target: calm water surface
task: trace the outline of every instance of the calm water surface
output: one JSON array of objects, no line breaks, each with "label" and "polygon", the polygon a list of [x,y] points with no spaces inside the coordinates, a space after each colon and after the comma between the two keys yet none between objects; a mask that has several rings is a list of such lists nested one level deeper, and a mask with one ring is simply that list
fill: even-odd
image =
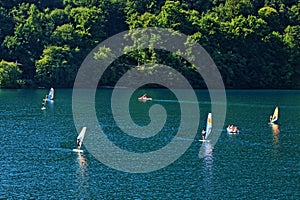
[{"label": "calm water surface", "polygon": [[[177,161],[165,168],[151,173],[137,174],[126,173],[114,170],[99,162],[87,150],[82,154],[71,152],[76,146],[77,133],[73,121],[71,100],[72,90],[56,90],[56,99],[52,104],[48,103],[45,112],[40,109],[42,99],[47,92],[46,90],[0,90],[0,133],[2,134],[0,147],[2,154],[0,162],[0,199],[128,199],[284,199],[300,199],[300,91],[227,91],[227,114],[223,132],[214,149],[208,144],[199,143],[200,135],[200,129],[205,126],[205,118],[210,109],[210,101],[208,93],[204,91],[196,91],[199,102],[177,102],[175,96],[165,90],[142,90],[135,93],[136,97],[146,91],[155,101],[145,103],[136,101],[134,96],[130,110],[134,121],[140,125],[146,125],[149,121],[148,111],[150,106],[156,103],[163,105],[167,110],[168,118],[165,126],[159,135],[151,140],[132,140],[121,133],[111,117],[110,100],[111,90],[98,90],[96,98],[96,106],[99,123],[109,138],[122,148],[139,152],[156,150],[167,144],[176,132],[180,120],[179,103],[194,103],[199,105],[201,111],[198,134],[189,149]],[[277,104],[279,108],[279,132],[273,131],[267,122]],[[240,127],[240,134],[233,136],[226,135],[225,126],[234,123]],[[206,145],[206,156],[202,158],[197,157],[201,145]]]}]

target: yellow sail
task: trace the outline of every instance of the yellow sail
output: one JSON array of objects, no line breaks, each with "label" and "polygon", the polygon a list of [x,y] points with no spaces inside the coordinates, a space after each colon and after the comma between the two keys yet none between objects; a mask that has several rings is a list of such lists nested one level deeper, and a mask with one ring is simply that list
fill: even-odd
[{"label": "yellow sail", "polygon": [[273,114],[272,119],[271,123],[272,122],[273,124],[276,120],[277,122],[278,116],[278,111],[279,113],[278,107],[276,107]]}]

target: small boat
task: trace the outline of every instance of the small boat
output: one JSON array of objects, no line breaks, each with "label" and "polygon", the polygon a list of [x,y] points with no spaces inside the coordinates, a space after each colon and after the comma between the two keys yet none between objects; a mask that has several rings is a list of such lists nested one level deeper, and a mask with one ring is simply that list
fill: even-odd
[{"label": "small boat", "polygon": [[151,101],[153,99],[151,98],[141,97],[139,98],[138,99],[138,100],[143,101]]},{"label": "small boat", "polygon": [[277,106],[274,111],[273,115],[271,117],[270,115],[270,120],[269,124],[272,125],[278,120],[278,115],[279,111],[278,106]]},{"label": "small boat", "polygon": [[228,126],[226,129],[228,134],[234,135],[232,134],[238,134],[239,132],[238,128],[235,126]]},{"label": "small boat", "polygon": [[212,131],[212,113],[208,113],[207,121],[206,126],[206,131],[205,138],[203,141],[202,139],[198,141],[206,142],[209,142],[208,137]]},{"label": "small boat", "polygon": [[150,101],[153,99],[149,97],[148,98],[147,94],[145,94],[137,99],[140,101]]}]

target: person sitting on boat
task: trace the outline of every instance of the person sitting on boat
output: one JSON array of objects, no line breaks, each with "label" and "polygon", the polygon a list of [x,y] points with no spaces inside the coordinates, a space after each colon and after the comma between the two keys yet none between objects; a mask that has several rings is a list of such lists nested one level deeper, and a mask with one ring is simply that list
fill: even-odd
[{"label": "person sitting on boat", "polygon": [[238,127],[237,126],[233,126],[232,132],[234,133],[238,133]]},{"label": "person sitting on boat", "polygon": [[202,140],[205,140],[206,132],[203,128],[202,133]]},{"label": "person sitting on boat", "polygon": [[234,133],[234,134],[239,132],[238,127],[233,125],[228,125],[227,130],[228,133]]},{"label": "person sitting on boat", "polygon": [[228,132],[232,132],[232,128],[231,125],[228,125],[227,130]]}]

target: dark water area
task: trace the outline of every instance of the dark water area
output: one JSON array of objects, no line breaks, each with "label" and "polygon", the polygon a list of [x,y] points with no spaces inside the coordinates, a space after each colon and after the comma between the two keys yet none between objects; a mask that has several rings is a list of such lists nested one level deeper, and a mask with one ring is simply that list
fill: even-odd
[{"label": "dark water area", "polygon": [[[47,110],[41,110],[41,102],[47,91],[43,90],[0,90],[0,125],[2,158],[0,162],[0,199],[180,199],[300,199],[300,91],[280,90],[232,90],[226,91],[227,99],[227,111],[223,132],[213,149],[210,143],[199,142],[201,130],[205,125],[206,117],[211,108],[208,91],[196,90],[198,102],[186,101],[178,101],[174,95],[169,91],[157,89],[146,89],[135,92],[130,109],[133,121],[140,126],[146,125],[149,121],[148,110],[153,104],[160,104],[166,108],[168,116],[165,126],[156,138],[152,140],[133,139],[124,135],[114,122],[110,106],[111,90],[107,89],[98,90],[96,96],[96,109],[99,123],[107,134],[108,138],[123,149],[139,152],[154,151],[166,145],[173,139],[180,121],[180,104],[199,104],[200,114],[199,131],[188,149],[181,157],[171,164],[157,171],[146,173],[130,173],[115,170],[101,163],[83,147],[84,152],[79,154],[72,151],[76,146],[77,132],[74,125],[72,109],[72,90],[66,89],[56,89],[54,102],[46,104]],[[274,130],[268,123],[269,117],[277,105],[279,109],[278,129]],[[225,128],[229,124],[237,124],[241,132],[237,135],[228,135]],[[154,99],[150,102],[140,102],[135,99],[145,91]],[[206,152],[202,159],[198,156],[201,145],[205,145]]]}]

